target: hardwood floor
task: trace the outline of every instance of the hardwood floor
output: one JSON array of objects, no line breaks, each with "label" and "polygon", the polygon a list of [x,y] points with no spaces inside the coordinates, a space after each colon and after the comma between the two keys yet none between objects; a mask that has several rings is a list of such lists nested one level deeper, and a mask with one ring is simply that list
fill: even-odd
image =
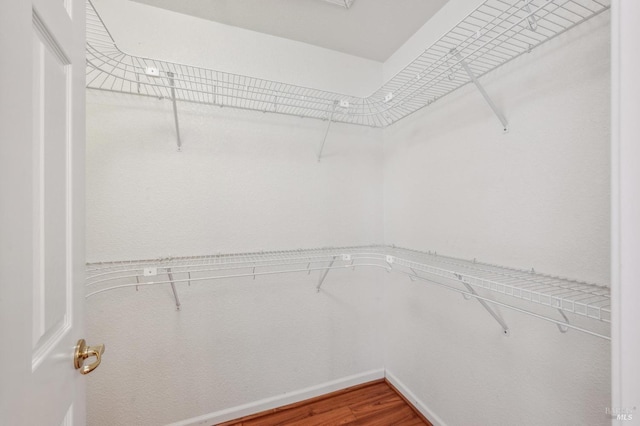
[{"label": "hardwood floor", "polygon": [[419,413],[385,380],[376,381],[356,386],[297,403],[220,424],[219,426],[239,426],[312,425],[360,425],[383,426],[431,426],[430,422]]}]

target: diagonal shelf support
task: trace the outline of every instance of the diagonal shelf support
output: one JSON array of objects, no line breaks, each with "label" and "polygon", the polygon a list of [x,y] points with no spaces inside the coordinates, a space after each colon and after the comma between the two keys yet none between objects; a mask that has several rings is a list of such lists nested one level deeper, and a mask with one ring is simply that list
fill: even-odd
[{"label": "diagonal shelf support", "polygon": [[532,13],[530,6],[530,4],[532,0],[526,0],[526,2],[524,5],[524,9],[528,14],[527,20],[531,31],[537,31],[537,27],[538,27],[536,18],[534,13]]},{"label": "diagonal shelf support", "polygon": [[173,274],[171,268],[167,268],[167,273],[170,283],[171,287],[175,300],[176,306],[176,310],[180,310],[181,303],[180,302],[177,291],[175,285]]},{"label": "diagonal shelf support", "polygon": [[[556,324],[558,328],[561,333],[567,333],[569,329],[568,327],[559,323],[556,323]],[[558,311],[563,318],[565,323],[568,324],[569,324],[569,320],[565,313],[562,310],[558,308]]]},{"label": "diagonal shelf support", "polygon": [[178,151],[181,151],[181,147],[182,145],[180,133],[179,122],[177,108],[176,100],[175,83],[175,78],[174,80],[175,74],[172,72],[166,72],[169,79],[170,88],[171,96],[173,111],[174,119],[176,130],[177,141]]},{"label": "diagonal shelf support", "polygon": [[334,115],[338,105],[338,101],[334,101],[331,112],[329,116],[328,122],[322,143],[321,144],[318,154],[318,162],[322,161],[321,160],[323,149],[330,129],[333,122]]},{"label": "diagonal shelf support", "polygon": [[459,63],[468,75],[474,84],[503,126],[503,130],[505,133],[508,132],[509,127],[507,119],[504,115],[491,99],[488,94],[480,83],[471,69],[467,63],[456,49],[452,49],[451,53],[459,62]]},{"label": "diagonal shelf support", "polygon": [[[503,335],[506,337],[510,335],[509,329],[505,322],[500,316],[486,301],[479,298],[475,298],[495,320],[499,323],[503,330]],[[473,287],[468,283],[464,279],[462,275],[455,273],[454,274],[456,277],[467,289],[472,295],[477,296],[477,293]]]},{"label": "diagonal shelf support", "polygon": [[413,268],[409,267],[409,268],[413,274],[414,275],[408,274],[408,275],[411,281],[414,282],[415,282],[417,278],[419,278],[418,274]]},{"label": "diagonal shelf support", "polygon": [[322,285],[328,273],[334,264],[336,260],[337,256],[333,256],[332,260],[328,266],[323,272],[319,280],[318,284],[316,288],[318,293],[319,293]]}]

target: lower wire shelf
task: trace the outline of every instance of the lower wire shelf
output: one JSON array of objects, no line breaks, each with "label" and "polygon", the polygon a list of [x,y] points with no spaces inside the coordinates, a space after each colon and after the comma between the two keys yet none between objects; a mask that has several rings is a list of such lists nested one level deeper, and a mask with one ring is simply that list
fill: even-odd
[{"label": "lower wire shelf", "polygon": [[[406,275],[413,280],[426,281],[460,293],[467,298],[479,301],[501,326],[505,335],[509,334],[508,328],[500,316],[492,308],[497,305],[554,323],[563,332],[573,329],[606,339],[611,338],[588,327],[579,327],[570,323],[566,314],[588,319],[587,324],[611,323],[610,287],[530,271],[500,266],[393,246],[373,245],[369,246],[337,247],[313,249],[213,255],[142,260],[92,263],[87,264],[86,275],[87,299],[112,290],[146,286],[171,285],[177,309],[181,309],[176,285],[214,282],[218,280],[298,273],[320,273],[315,290],[320,291],[329,271],[336,269],[374,268]],[[563,316],[559,321],[547,312],[549,308]],[[540,314],[540,309],[532,309],[535,305],[545,307]]]}]

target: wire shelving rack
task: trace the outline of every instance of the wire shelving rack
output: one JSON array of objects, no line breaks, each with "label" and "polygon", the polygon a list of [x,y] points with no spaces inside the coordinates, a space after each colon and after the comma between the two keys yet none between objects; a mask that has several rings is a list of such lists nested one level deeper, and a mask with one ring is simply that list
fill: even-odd
[{"label": "wire shelving rack", "polygon": [[[268,112],[383,128],[396,122],[470,82],[477,85],[506,128],[506,122],[477,82],[478,78],[610,8],[610,0],[487,0],[467,16],[370,96],[362,98],[269,80],[127,54],[120,50],[91,2],[87,0],[87,88],[169,99],[174,102],[179,101]],[[87,298],[112,290],[140,286],[170,285],[179,309],[178,286],[192,283],[290,273],[319,273],[318,292],[331,269],[378,268],[403,274],[414,280],[429,281],[479,301],[500,324],[507,335],[508,327],[491,307],[498,305],[556,323],[562,332],[570,328],[608,339],[606,335],[569,323],[566,314],[606,323],[610,322],[611,311],[608,287],[499,266],[387,246],[364,246],[174,258],[87,264]],[[521,307],[514,300],[558,311],[565,321]],[[495,301],[491,296],[504,296],[508,302]]]},{"label": "wire shelving rack", "polygon": [[87,0],[87,61],[86,76],[88,88],[169,99],[180,101],[268,112],[376,127],[385,127],[431,104],[446,95],[470,82],[477,83],[476,79],[566,31],[609,9],[611,0],[487,0],[368,97],[363,98],[275,81],[127,54],[120,50],[90,0]]},{"label": "wire shelving rack", "polygon": [[[108,291],[145,286],[171,286],[179,310],[178,286],[198,283],[211,284],[219,280],[241,279],[255,279],[262,276],[284,274],[311,274],[318,279],[315,289],[319,292],[330,270],[371,268],[406,275],[412,280],[426,281],[460,293],[466,298],[478,300],[500,324],[505,334],[509,333],[508,327],[491,306],[496,305],[515,310],[556,324],[562,332],[573,329],[607,339],[607,335],[569,323],[567,314],[603,323],[611,323],[610,291],[608,287],[539,273],[446,256],[391,246],[363,246],[215,255],[87,264],[87,299]],[[542,315],[535,309],[529,309],[535,305],[544,307]],[[556,310],[563,318],[557,320],[552,314]],[[494,296],[505,296],[501,302]]]}]

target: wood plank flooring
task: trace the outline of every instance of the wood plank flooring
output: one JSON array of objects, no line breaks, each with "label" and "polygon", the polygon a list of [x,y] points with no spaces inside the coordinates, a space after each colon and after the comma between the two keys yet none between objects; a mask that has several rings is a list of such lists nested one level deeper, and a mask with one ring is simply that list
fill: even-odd
[{"label": "wood plank flooring", "polygon": [[254,426],[299,425],[309,426],[316,425],[347,425],[396,426],[433,426],[419,413],[385,380],[376,381],[356,386],[304,401],[220,424],[219,426]]}]

